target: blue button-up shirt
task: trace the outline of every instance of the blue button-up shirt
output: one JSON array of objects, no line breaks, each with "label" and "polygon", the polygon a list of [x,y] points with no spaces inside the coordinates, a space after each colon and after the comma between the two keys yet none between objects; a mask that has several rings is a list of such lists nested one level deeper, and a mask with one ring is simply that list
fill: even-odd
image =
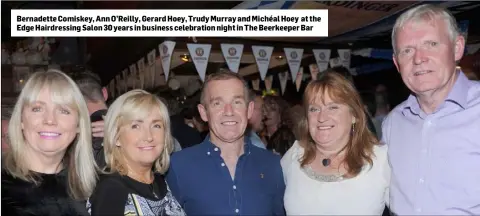
[{"label": "blue button-up shirt", "polygon": [[167,175],[167,182],[173,194],[180,203],[188,215],[284,215],[283,198],[285,187],[280,161],[280,157],[268,151],[252,145],[250,139],[246,138],[244,154],[239,157],[236,167],[235,175],[233,180],[227,167],[221,156],[220,149],[210,142],[208,137],[200,144],[183,150],[172,155],[170,168]]},{"label": "blue button-up shirt", "polygon": [[383,140],[389,147],[389,159],[392,169],[390,196],[390,210],[399,215],[415,215],[419,214],[434,215],[480,215],[480,83],[476,81],[469,81],[461,71],[452,89],[444,102],[433,113],[428,115],[421,110],[415,96],[411,95],[408,99],[393,110],[384,121],[383,128]]}]

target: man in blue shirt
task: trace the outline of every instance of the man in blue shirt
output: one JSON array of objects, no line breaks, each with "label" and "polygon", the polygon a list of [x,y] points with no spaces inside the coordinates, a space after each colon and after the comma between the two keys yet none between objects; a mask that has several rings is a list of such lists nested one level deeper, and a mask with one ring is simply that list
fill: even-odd
[{"label": "man in blue shirt", "polygon": [[249,139],[245,137],[245,131],[254,107],[248,95],[248,89],[246,83],[238,74],[230,72],[222,72],[210,75],[205,82],[202,90],[201,103],[198,107],[202,119],[209,124],[210,132],[204,141],[198,145],[183,150],[172,155],[170,168],[167,174],[167,181],[173,194],[180,203],[188,215],[284,215],[283,198],[285,187],[279,156],[253,145]]}]

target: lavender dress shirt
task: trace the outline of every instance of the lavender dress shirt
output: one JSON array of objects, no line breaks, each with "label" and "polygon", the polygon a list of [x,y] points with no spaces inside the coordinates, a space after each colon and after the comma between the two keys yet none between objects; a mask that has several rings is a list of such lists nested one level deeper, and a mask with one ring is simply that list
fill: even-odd
[{"label": "lavender dress shirt", "polygon": [[390,209],[394,214],[403,215],[480,215],[480,82],[468,80],[464,73],[460,71],[453,88],[446,99],[437,109],[434,113],[427,115],[421,110],[415,96],[411,95],[408,99],[399,105],[388,115],[383,124],[383,140],[389,147],[389,159],[392,170],[390,193]]}]

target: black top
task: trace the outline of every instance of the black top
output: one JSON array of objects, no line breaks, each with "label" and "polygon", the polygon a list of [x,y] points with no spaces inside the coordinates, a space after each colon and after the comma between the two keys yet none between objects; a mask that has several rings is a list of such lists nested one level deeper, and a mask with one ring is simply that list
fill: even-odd
[{"label": "black top", "polygon": [[[92,135],[92,140],[93,154],[96,162],[99,168],[102,169],[106,166],[105,156],[103,144],[103,137],[93,137]],[[102,109],[95,112],[90,116],[91,122],[102,121],[103,117],[102,116],[106,115],[107,111],[106,109]]]},{"label": "black top", "polygon": [[153,184],[144,184],[129,177],[115,173],[101,176],[93,194],[87,202],[87,208],[91,215],[142,215],[185,215],[184,211],[171,193],[162,175],[156,173]]},{"label": "black top", "polygon": [[64,170],[57,174],[38,174],[40,180],[38,185],[15,178],[2,170],[2,183],[1,187],[2,205],[1,211],[3,215],[26,215],[30,216],[41,215],[63,215],[67,216],[76,215],[88,215],[85,206],[85,201],[76,201],[68,196],[67,187],[67,171]]},{"label": "black top", "polygon": [[267,138],[267,149],[269,150],[273,150],[278,153],[282,156],[286,153],[296,140],[295,136],[291,130],[291,129],[286,126],[287,125],[282,125],[281,127],[277,129],[273,135],[271,137]]}]

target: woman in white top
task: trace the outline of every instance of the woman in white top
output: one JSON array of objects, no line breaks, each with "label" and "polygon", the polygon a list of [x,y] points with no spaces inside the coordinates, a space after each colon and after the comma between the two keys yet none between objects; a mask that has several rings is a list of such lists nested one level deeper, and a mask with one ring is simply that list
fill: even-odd
[{"label": "woman in white top", "polygon": [[302,122],[299,130],[301,137],[288,151],[281,160],[286,186],[284,202],[287,215],[382,215],[388,200],[389,192],[390,172],[387,159],[387,146],[378,144],[379,142],[367,127],[365,114],[360,97],[352,84],[339,74],[332,72],[325,72],[323,76],[309,84],[306,88],[303,99],[306,110],[306,119]]}]

